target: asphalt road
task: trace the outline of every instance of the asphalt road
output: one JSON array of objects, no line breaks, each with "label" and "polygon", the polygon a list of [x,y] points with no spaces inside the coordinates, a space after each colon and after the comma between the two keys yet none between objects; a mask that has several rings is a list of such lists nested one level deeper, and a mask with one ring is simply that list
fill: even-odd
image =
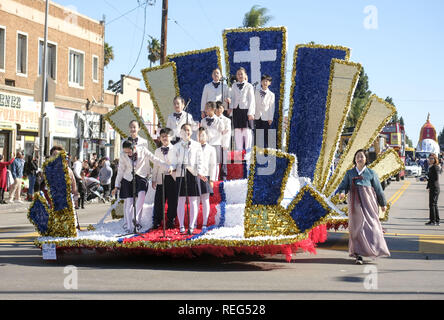
[{"label": "asphalt road", "polygon": [[[235,300],[338,299],[342,300],[371,299],[444,299],[444,225],[431,227],[425,226],[428,216],[428,196],[424,183],[408,177],[405,181],[393,182],[386,188],[386,196],[394,203],[388,220],[384,225],[386,238],[392,256],[374,261],[368,259],[363,266],[355,265],[347,251],[348,233],[344,231],[329,232],[328,240],[317,248],[317,254],[298,253],[289,264],[282,255],[259,257],[243,256],[223,259],[212,257],[203,257],[196,259],[144,256],[65,255],[58,257],[57,261],[42,260],[41,250],[32,245],[36,235],[26,216],[27,204],[14,204],[0,205],[0,299],[140,299]],[[96,222],[105,214],[108,204],[92,204],[78,214],[82,227]],[[444,213],[444,196],[440,195],[439,204],[442,216]]]}]

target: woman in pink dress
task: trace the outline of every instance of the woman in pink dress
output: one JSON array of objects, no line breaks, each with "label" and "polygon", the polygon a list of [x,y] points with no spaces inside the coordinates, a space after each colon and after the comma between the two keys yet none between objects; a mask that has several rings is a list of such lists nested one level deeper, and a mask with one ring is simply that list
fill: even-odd
[{"label": "woman in pink dress", "polygon": [[11,160],[8,162],[2,162],[3,158],[3,155],[0,155],[0,204],[6,204],[6,202],[4,199],[4,192],[7,191],[7,167],[12,164],[12,163],[15,159],[13,154],[11,154]]}]

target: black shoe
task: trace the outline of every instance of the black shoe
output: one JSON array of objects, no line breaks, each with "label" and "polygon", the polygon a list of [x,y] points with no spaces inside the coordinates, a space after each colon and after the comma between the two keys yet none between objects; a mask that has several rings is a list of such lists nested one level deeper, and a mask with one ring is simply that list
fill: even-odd
[{"label": "black shoe", "polygon": [[435,222],[435,226],[439,226],[440,224],[440,222]]},{"label": "black shoe", "polygon": [[426,225],[435,225],[435,222],[431,221],[430,221],[426,223],[424,224]]},{"label": "black shoe", "polygon": [[356,259],[355,263],[359,265],[362,265],[363,263],[363,258],[361,256],[357,256]]}]

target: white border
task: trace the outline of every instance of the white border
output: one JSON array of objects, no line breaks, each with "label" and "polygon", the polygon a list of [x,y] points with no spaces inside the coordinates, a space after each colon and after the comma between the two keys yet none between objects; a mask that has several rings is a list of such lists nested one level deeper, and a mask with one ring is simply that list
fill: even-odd
[{"label": "white border", "polygon": [[[70,47],[68,47],[68,59],[67,63],[68,67],[67,78],[68,76],[68,86],[74,88],[80,89],[84,89],[85,85],[85,71],[86,55],[84,51]],[[69,62],[71,50],[72,51],[76,53],[84,55],[83,56],[83,70],[82,74],[83,76],[83,80],[82,78],[83,85],[80,85],[74,82],[71,82],[69,79],[70,69],[70,64]]]},{"label": "white border", "polygon": [[[28,33],[17,30],[16,35],[16,56],[15,54],[16,63],[15,72],[17,76],[26,77],[28,76],[29,60],[28,52],[29,48],[29,37]],[[18,67],[17,62],[18,64],[17,54],[18,56],[18,38],[19,34],[22,35],[26,36],[26,73],[21,73],[17,72]]]},{"label": "white border", "polygon": [[[55,46],[56,47],[55,60],[55,79],[53,79],[56,83],[57,81],[58,75],[57,77],[58,67],[57,65],[58,61],[58,44],[59,43],[48,40],[47,39],[47,43]],[[42,41],[44,46],[44,39],[39,37],[37,43],[38,41],[37,56],[37,76],[40,76],[39,71],[39,66],[40,62],[39,59],[40,41]],[[42,54],[43,56],[43,51]]]},{"label": "white border", "polygon": [[3,42],[4,49],[3,66],[3,68],[0,68],[0,72],[5,73],[6,67],[6,26],[0,25],[0,29],[3,29],[4,31],[4,44]]}]

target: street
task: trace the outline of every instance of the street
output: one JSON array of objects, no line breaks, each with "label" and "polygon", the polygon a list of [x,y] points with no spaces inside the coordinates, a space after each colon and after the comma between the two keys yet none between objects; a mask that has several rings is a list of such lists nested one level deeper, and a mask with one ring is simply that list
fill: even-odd
[{"label": "street", "polygon": [[[423,224],[428,221],[428,195],[424,182],[417,181],[413,178],[407,178],[403,181],[393,181],[385,190],[386,196],[393,204],[388,221],[383,224],[386,239],[392,256],[374,261],[366,259],[364,265],[356,265],[347,253],[348,233],[343,230],[329,232],[328,240],[318,247],[317,254],[301,253],[294,255],[291,263],[287,263],[282,255],[261,257],[241,256],[230,258],[202,257],[194,259],[149,256],[69,255],[59,256],[56,262],[43,260],[41,250],[34,247],[33,243],[36,233],[26,217],[27,204],[9,204],[0,206],[0,299],[197,299],[221,300],[230,299],[261,299],[265,300],[312,299],[444,299],[444,225],[431,227]],[[108,204],[91,204],[79,212],[79,219],[83,228],[98,221],[106,212]],[[438,208],[444,213],[444,200],[441,195]]]}]

